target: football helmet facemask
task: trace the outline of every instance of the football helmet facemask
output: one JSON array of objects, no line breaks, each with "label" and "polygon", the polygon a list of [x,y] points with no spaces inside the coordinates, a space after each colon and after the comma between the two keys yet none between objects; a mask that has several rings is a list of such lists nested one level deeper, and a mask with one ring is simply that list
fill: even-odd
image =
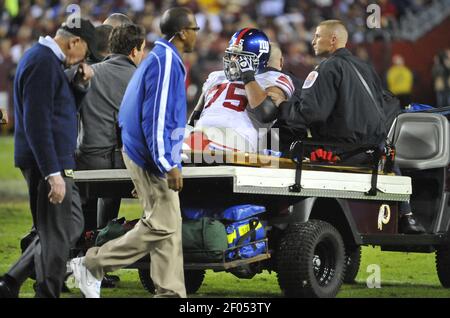
[{"label": "football helmet facemask", "polygon": [[229,45],[225,52],[223,59],[224,71],[226,76],[229,81],[238,81],[241,77],[241,68],[239,65],[239,57],[245,57],[245,60],[251,62],[251,67],[255,70],[255,74],[263,72],[267,65],[270,55],[270,45],[269,40],[265,33],[257,29],[245,28],[234,33],[229,42]]}]

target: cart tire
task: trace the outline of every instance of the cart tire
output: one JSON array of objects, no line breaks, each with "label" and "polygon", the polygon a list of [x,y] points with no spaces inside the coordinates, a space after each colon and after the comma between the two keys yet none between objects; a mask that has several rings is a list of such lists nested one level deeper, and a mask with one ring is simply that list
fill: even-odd
[{"label": "cart tire", "polygon": [[345,262],[346,266],[345,269],[345,273],[343,281],[346,284],[355,284],[356,282],[355,280],[359,270],[361,259],[361,247],[359,246],[352,246],[354,247],[350,247],[346,248]]},{"label": "cart tire", "polygon": [[295,297],[324,298],[335,297],[339,290],[343,282],[345,267],[345,247],[341,236],[337,230],[329,223],[319,220],[311,220],[301,223],[296,223],[289,225],[281,239],[278,248],[277,259],[278,279],[279,285],[286,297]]},{"label": "cart tire", "polygon": [[[204,279],[205,274],[205,270],[185,270],[184,274],[185,278],[185,285],[187,294],[195,294],[201,286]],[[155,292],[155,287],[152,280],[150,276],[150,271],[145,269],[138,269],[140,281],[144,288],[146,290],[153,295]]]},{"label": "cart tire", "polygon": [[435,260],[436,258],[436,266],[438,277],[443,287],[448,288],[450,288],[450,246],[438,246],[435,255],[436,255]]}]

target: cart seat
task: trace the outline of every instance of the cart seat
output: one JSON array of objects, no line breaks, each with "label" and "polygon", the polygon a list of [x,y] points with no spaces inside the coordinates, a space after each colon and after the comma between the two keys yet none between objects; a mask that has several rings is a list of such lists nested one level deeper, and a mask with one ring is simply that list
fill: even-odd
[{"label": "cart seat", "polygon": [[426,113],[404,113],[399,115],[393,124],[388,135],[389,140],[391,140],[395,146],[396,150],[396,162],[400,168],[425,170],[447,166],[450,160],[450,137],[449,124],[446,118],[440,114]]}]

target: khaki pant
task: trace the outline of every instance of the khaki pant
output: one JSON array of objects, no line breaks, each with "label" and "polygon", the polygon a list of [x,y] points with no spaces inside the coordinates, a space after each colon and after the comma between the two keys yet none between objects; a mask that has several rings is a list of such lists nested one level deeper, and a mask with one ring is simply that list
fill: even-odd
[{"label": "khaki pant", "polygon": [[142,217],[134,228],[121,237],[106,243],[102,246],[89,249],[86,255],[85,264],[92,274],[99,279],[103,278],[104,273],[117,270],[135,262],[149,253],[151,261],[150,270],[152,279],[156,289],[155,297],[186,297],[184,282],[183,257],[181,235],[181,214],[178,194],[168,188],[167,179],[152,175],[138,166],[123,152],[124,163],[129,171],[144,211]]}]

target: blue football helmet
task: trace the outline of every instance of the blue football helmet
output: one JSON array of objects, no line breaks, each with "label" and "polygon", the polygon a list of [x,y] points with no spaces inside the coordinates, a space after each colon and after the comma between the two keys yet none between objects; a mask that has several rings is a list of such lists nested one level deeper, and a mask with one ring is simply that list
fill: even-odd
[{"label": "blue football helmet", "polygon": [[229,47],[225,50],[225,54],[223,58],[224,70],[226,76],[229,81],[234,81],[239,80],[241,75],[239,67],[232,57],[234,56],[243,55],[250,57],[256,70],[256,74],[263,72],[267,65],[270,55],[270,43],[268,38],[265,33],[257,29],[249,28],[245,28],[234,33],[229,42]]}]

